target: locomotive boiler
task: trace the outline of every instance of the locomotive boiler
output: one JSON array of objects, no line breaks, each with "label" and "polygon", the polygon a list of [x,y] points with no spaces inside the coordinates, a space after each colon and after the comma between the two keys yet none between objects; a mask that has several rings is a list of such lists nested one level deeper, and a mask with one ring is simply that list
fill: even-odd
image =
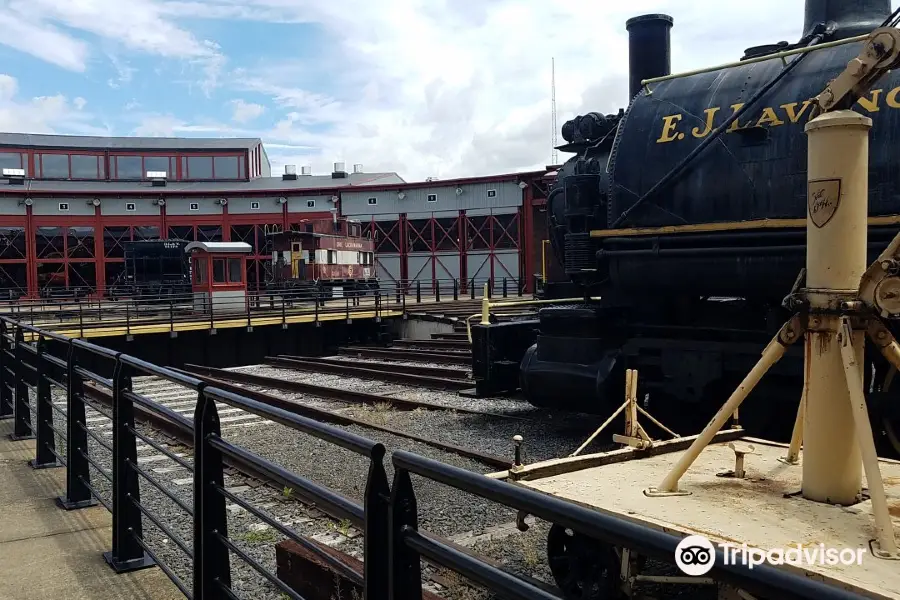
[{"label": "locomotive boiler", "polygon": [[[519,367],[519,385],[532,405],[604,414],[621,404],[626,368],[639,369],[643,401],[676,422],[688,413],[707,419],[758,358],[759,350],[796,307],[790,292],[804,281],[807,200],[807,141],[803,126],[814,116],[812,99],[860,53],[863,35],[882,25],[891,14],[890,0],[806,0],[804,26],[797,43],[780,42],[750,48],[734,64],[670,76],[670,35],[675,21],[667,15],[644,15],[629,20],[630,106],[616,114],[587,113],[564,124],[561,150],[576,154],[561,167],[548,199],[549,238],[570,279],[583,287],[586,298],[601,298],[576,306],[541,310],[536,343],[526,350]],[[894,71],[851,108],[873,119],[870,148],[869,251],[873,260],[896,233],[900,224],[900,168],[892,147],[900,127],[900,75]],[[803,349],[795,348],[771,374],[768,384],[742,414],[743,426],[777,436],[791,432],[766,430],[774,421],[790,424],[801,394]],[[873,401],[870,410],[886,441],[900,451],[894,426],[900,403],[884,401],[893,373],[878,361],[868,368]]]}]

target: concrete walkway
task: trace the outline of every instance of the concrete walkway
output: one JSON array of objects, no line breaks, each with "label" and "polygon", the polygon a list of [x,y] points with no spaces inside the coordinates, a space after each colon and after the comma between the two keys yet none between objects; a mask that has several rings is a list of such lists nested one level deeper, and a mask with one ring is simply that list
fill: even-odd
[{"label": "concrete walkway", "polygon": [[55,505],[55,498],[65,491],[65,473],[63,468],[33,470],[27,463],[34,455],[34,440],[14,442],[7,437],[12,430],[12,420],[0,421],[0,600],[124,600],[129,599],[180,600],[184,598],[160,569],[152,568],[117,576],[104,561],[102,553],[111,549],[111,515],[101,506],[67,512]]}]

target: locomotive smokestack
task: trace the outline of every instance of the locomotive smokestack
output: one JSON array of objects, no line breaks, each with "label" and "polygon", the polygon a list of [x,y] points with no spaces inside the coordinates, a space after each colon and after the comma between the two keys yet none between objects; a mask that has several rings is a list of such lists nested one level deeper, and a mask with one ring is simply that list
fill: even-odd
[{"label": "locomotive smokestack", "polygon": [[673,17],[663,14],[648,14],[629,19],[625,24],[629,34],[629,99],[633,99],[640,92],[642,80],[671,74],[670,53],[671,48],[670,37],[670,31],[673,24]]},{"label": "locomotive smokestack", "polygon": [[880,26],[891,13],[891,0],[806,0],[805,11],[804,36],[809,34],[817,24],[822,23],[835,22],[838,26],[834,39],[841,39],[865,34]]}]

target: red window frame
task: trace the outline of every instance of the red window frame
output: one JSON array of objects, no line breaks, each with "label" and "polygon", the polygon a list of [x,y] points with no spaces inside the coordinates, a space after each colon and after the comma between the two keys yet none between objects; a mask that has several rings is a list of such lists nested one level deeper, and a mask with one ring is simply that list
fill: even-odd
[{"label": "red window frame", "polygon": [[[105,157],[105,152],[100,152],[87,150],[67,151],[36,149],[31,152],[30,160],[34,168],[29,171],[34,173],[34,177],[38,179],[64,180],[85,181],[103,181],[107,179]],[[72,155],[97,157],[97,176],[93,178],[72,177],[71,159]],[[43,155],[64,155],[67,159],[67,176],[62,178],[58,177],[49,178],[44,176],[43,169]],[[104,167],[104,177],[100,178],[100,166],[102,160]],[[13,153],[17,150],[9,150]]]}]

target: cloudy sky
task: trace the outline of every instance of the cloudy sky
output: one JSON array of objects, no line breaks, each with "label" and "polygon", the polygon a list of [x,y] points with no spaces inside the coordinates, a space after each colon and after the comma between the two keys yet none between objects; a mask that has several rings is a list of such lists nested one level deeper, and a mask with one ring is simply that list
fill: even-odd
[{"label": "cloudy sky", "polygon": [[782,40],[795,41],[802,32],[803,0],[758,0],[731,8],[720,0],[221,0],[0,0],[0,130],[105,135],[180,136],[250,136],[264,139],[275,175],[287,164],[312,165],[314,173],[329,172],[332,162],[363,163],[366,171],[396,171],[408,180],[474,175],[541,168],[551,160],[550,76],[551,56],[556,58],[558,124],[589,109],[612,113],[627,103],[627,17],[659,11],[674,16],[672,70],[680,71],[739,58],[745,47]]}]

